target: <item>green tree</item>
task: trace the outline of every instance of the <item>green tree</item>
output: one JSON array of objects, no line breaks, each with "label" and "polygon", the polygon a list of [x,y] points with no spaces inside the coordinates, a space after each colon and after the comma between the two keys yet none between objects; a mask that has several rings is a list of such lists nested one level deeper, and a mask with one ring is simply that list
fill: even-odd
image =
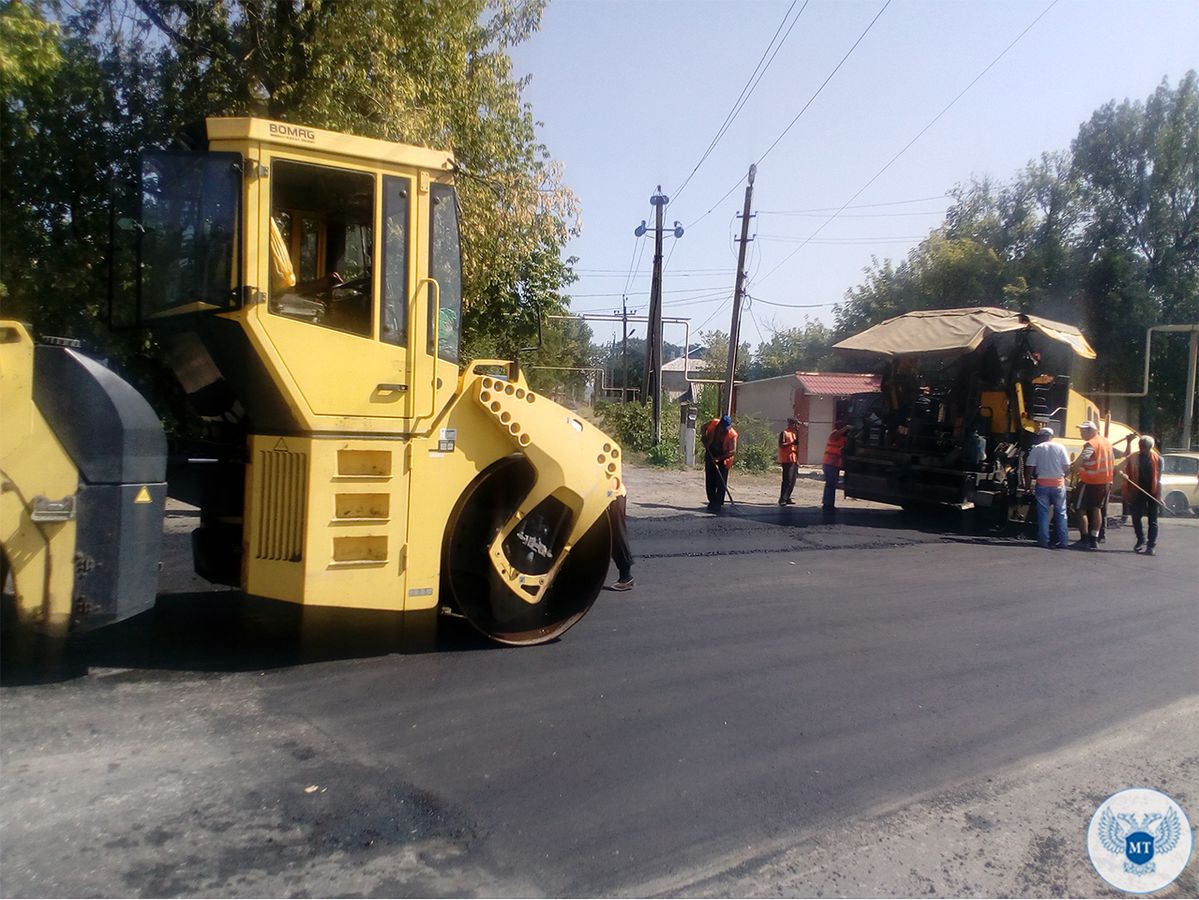
[{"label": "green tree", "polygon": [[43,332],[95,337],[94,323],[107,298],[109,225],[108,198],[114,179],[119,178],[123,131],[101,127],[106,117],[114,111],[117,101],[100,60],[87,43],[67,36],[59,26],[44,19],[39,8],[13,1],[0,8],[0,84],[3,94],[0,134],[4,151],[3,176],[0,180],[0,245],[0,292],[6,314],[36,323]]},{"label": "green tree", "polygon": [[[1072,146],[1075,170],[1088,215],[1080,252],[1092,260],[1083,287],[1080,310],[1082,323],[1104,364],[1096,379],[1102,387],[1117,390],[1139,389],[1145,329],[1154,324],[1195,322],[1199,317],[1199,78],[1191,70],[1173,90],[1164,82],[1147,100],[1105,104],[1082,126]],[[1182,341],[1161,341],[1154,351],[1152,397],[1142,412],[1152,423],[1167,409],[1173,418],[1162,423],[1168,432],[1178,419],[1178,388],[1186,378],[1186,349]]]},{"label": "green tree", "polygon": [[[1148,100],[1105,104],[1082,127],[1068,152],[1045,153],[1004,184],[986,176],[957,187],[944,223],[900,262],[872,260],[862,283],[847,291],[846,302],[835,307],[835,340],[907,311],[984,304],[1031,312],[1081,326],[1100,357],[1088,381],[1097,390],[1131,391],[1140,388],[1145,330],[1151,325],[1194,322],[1199,316],[1199,78],[1190,71],[1174,89],[1164,82]],[[1141,427],[1151,429],[1167,409],[1171,415],[1158,429],[1173,438],[1179,413],[1177,396],[1185,379],[1186,349],[1183,341],[1161,340],[1153,350],[1151,398],[1143,405]]]},{"label": "green tree", "polygon": [[593,382],[598,390],[601,376],[595,350],[591,342],[592,332],[587,323],[577,318],[554,319],[543,328],[541,348],[523,355],[521,360],[526,360],[526,373],[533,388],[543,393],[577,402],[581,401],[586,385]]},{"label": "green tree", "polygon": [[[41,78],[5,78],[5,224],[32,229],[26,244],[5,242],[4,282],[24,296],[46,298],[36,318],[49,320],[64,298],[45,291],[46,284],[74,277],[86,297],[102,296],[105,279],[92,259],[78,265],[61,234],[64,219],[88,249],[104,247],[87,215],[104,212],[111,182],[132,172],[131,149],[137,145],[166,144],[183,126],[209,115],[259,115],[362,135],[450,149],[463,169],[459,181],[463,211],[465,355],[510,355],[533,340],[538,309],[547,315],[565,308],[561,289],[573,278],[560,250],[578,225],[576,200],[562,180],[562,169],[538,140],[532,111],[521,96],[526,81],[513,77],[508,51],[538,27],[544,0],[426,0],[407,4],[383,0],[280,2],[273,0],[88,0],[77,5],[53,5],[67,37],[57,86]],[[30,25],[27,7],[11,2],[3,8],[7,31],[26,36],[2,57],[5,71],[32,71],[38,47],[52,38],[50,26]],[[40,284],[18,273],[39,265],[49,271]],[[28,202],[14,194],[17,184],[32,194]],[[64,248],[61,254],[44,254],[45,247]],[[48,133],[57,115],[65,124]]]},{"label": "green tree", "polygon": [[[715,374],[707,377],[725,377],[727,373],[729,344],[729,335],[719,329],[699,332],[697,339],[705,349],[702,354],[703,368]],[[740,346],[736,361],[735,376],[738,381],[748,380],[751,376],[753,357],[750,344],[744,341]],[[693,353],[693,357],[698,355]]]},{"label": "green tree", "polygon": [[784,330],[767,325],[771,337],[759,345],[753,356],[749,374],[752,379],[768,378],[800,371],[822,370],[832,364],[831,354],[832,335],[830,329],[820,322],[805,320],[804,326]]}]

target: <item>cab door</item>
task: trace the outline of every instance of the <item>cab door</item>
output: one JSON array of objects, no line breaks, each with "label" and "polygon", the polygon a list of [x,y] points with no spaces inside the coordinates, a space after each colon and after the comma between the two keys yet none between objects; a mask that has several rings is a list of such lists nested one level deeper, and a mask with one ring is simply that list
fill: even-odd
[{"label": "cab door", "polygon": [[426,430],[451,400],[456,387],[459,371],[463,288],[458,205],[456,193],[452,185],[444,182],[426,182],[422,176],[420,200],[422,226],[418,228],[418,239],[412,243],[418,255],[420,277],[414,297],[414,309],[420,320],[420,327],[414,330],[411,348],[413,370],[414,430]]},{"label": "cab door", "polygon": [[305,405],[317,416],[401,420],[413,417],[409,300],[415,285],[413,242],[413,173],[391,173],[293,156],[274,155],[269,158],[269,202],[261,205],[259,225],[266,250],[268,297],[259,321]]}]

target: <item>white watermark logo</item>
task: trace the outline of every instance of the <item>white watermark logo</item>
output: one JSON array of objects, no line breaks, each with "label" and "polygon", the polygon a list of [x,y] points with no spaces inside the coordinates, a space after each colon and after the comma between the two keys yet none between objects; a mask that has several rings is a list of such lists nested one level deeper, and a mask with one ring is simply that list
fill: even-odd
[{"label": "white watermark logo", "polygon": [[1092,817],[1087,834],[1087,845],[1091,860],[1099,875],[1112,886],[1129,893],[1147,893],[1159,890],[1174,881],[1187,865],[1192,849],[1192,836],[1189,822],[1182,808],[1166,794],[1146,787],[1120,791],[1103,802]]}]

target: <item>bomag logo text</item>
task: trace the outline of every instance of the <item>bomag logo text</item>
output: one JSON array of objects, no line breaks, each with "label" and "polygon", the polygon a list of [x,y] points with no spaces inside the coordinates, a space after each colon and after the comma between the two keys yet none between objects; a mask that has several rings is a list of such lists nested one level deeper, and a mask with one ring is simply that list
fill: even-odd
[{"label": "bomag logo text", "polygon": [[310,129],[300,127],[270,123],[269,128],[270,134],[278,136],[300,140],[311,143],[316,141],[316,137],[315,132]]}]

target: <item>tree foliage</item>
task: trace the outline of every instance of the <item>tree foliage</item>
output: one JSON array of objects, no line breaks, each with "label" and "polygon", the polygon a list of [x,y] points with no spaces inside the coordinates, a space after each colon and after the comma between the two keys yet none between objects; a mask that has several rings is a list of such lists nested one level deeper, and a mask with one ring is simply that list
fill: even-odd
[{"label": "tree foliage", "polygon": [[576,318],[552,319],[543,330],[540,346],[521,354],[531,386],[536,390],[549,395],[580,402],[587,384],[598,385],[600,371],[594,348],[591,343],[592,331],[584,321]]},{"label": "tree foliage", "polygon": [[538,306],[545,315],[565,308],[561,289],[574,278],[560,250],[578,226],[576,199],[562,180],[562,169],[538,140],[532,111],[521,95],[525,82],[513,76],[508,50],[537,29],[545,0],[425,0],[421,2],[309,0],[100,0],[39,6],[9,0],[1,9],[0,77],[4,86],[5,250],[1,280],[22,312],[41,323],[61,319],[70,331],[69,300],[59,285],[78,297],[103,298],[108,195],[129,180],[138,147],[167,144],[182,127],[210,115],[259,115],[300,124],[451,150],[464,170],[459,180],[464,252],[465,356],[510,355],[534,338]]},{"label": "tree foliage", "polygon": [[756,379],[768,378],[800,371],[811,371],[827,369],[834,363],[831,354],[831,330],[820,322],[805,320],[804,325],[796,328],[784,329],[768,326],[771,336],[759,345],[753,355],[750,367],[750,377]]},{"label": "tree foliage", "polygon": [[[1081,126],[1068,152],[1045,153],[1003,184],[985,177],[957,187],[944,223],[900,262],[874,260],[835,311],[834,339],[841,339],[888,318],[913,310],[988,305],[1035,313],[1081,326],[1100,358],[1090,378],[1094,390],[1131,391],[1140,390],[1145,329],[1156,324],[1191,323],[1199,320],[1199,80],[1192,70],[1173,89],[1164,81],[1146,101],[1109,102]],[[1170,435],[1178,417],[1177,396],[1185,379],[1186,349],[1182,341],[1162,342],[1154,350],[1151,401],[1142,407],[1142,427],[1152,428],[1165,409],[1171,417],[1158,426]]]}]

